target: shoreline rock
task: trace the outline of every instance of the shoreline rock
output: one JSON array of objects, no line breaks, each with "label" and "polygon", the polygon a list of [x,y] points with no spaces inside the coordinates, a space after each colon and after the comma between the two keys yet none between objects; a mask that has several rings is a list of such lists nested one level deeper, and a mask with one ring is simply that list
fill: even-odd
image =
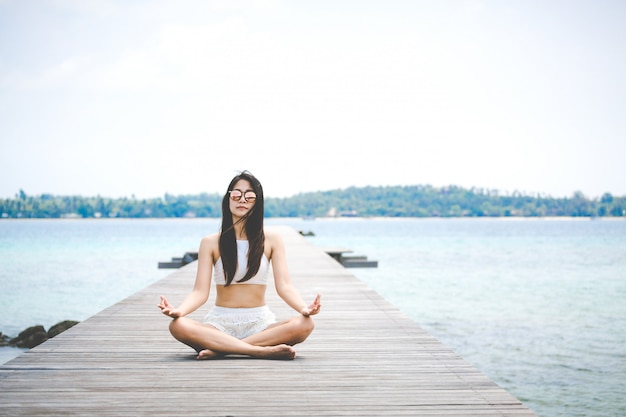
[{"label": "shoreline rock", "polygon": [[79,323],[78,321],[66,320],[53,325],[47,332],[48,338],[52,338]]},{"label": "shoreline rock", "polygon": [[61,333],[79,323],[78,321],[66,320],[53,325],[47,332],[42,325],[31,326],[23,331],[16,337],[12,338],[0,332],[0,346],[7,346],[30,349]]}]

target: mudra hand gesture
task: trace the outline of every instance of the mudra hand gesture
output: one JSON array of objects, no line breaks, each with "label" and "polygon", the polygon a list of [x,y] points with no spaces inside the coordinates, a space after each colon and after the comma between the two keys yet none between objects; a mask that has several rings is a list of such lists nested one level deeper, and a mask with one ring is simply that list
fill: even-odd
[{"label": "mudra hand gesture", "polygon": [[176,318],[181,317],[181,313],[172,305],[170,304],[164,296],[160,296],[161,301],[159,305],[158,306],[161,310],[162,313],[172,318]]},{"label": "mudra hand gesture", "polygon": [[316,298],[314,300],[310,305],[306,307],[301,310],[301,314],[306,317],[318,314],[321,308],[321,295],[317,294]]}]

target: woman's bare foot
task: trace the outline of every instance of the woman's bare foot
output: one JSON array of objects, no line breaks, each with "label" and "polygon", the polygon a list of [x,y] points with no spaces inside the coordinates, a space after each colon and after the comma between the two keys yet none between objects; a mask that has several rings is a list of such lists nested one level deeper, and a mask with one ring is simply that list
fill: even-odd
[{"label": "woman's bare foot", "polygon": [[223,354],[212,351],[209,349],[204,349],[198,353],[197,359],[200,360],[215,359],[224,356]]},{"label": "woman's bare foot", "polygon": [[[296,355],[296,351],[292,346],[284,344],[264,347],[259,347],[259,352],[249,355],[256,358],[291,360],[295,359]],[[209,349],[204,349],[198,353],[197,359],[200,360],[216,359],[225,356],[225,354],[213,351]]]},{"label": "woman's bare foot", "polygon": [[279,345],[264,347],[262,352],[254,356],[259,358],[274,359],[293,360],[296,356],[296,351],[292,346],[284,344]]}]

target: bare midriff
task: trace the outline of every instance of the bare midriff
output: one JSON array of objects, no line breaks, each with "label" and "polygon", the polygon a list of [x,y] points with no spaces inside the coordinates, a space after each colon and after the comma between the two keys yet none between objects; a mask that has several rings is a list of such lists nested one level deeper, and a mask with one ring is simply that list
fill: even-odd
[{"label": "bare midriff", "polygon": [[230,286],[216,285],[216,300],[215,305],[222,307],[235,308],[251,308],[263,306],[265,305],[265,297],[266,285],[252,284],[231,284]]}]

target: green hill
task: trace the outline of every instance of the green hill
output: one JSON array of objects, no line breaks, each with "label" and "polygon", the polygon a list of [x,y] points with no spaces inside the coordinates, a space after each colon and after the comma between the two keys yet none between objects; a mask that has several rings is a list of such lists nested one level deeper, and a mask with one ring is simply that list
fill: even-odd
[{"label": "green hill", "polygon": [[[608,192],[598,199],[589,199],[580,192],[575,192],[571,198],[524,195],[520,193],[501,194],[497,191],[453,186],[437,188],[429,185],[414,186],[356,187],[325,191],[303,193],[284,198],[265,198],[266,217],[315,217],[338,216],[413,217],[533,217],[556,216],[591,217],[626,217],[626,197],[614,197]],[[0,199],[0,217],[5,218],[60,218],[64,217],[101,218],[221,217],[221,195],[204,193],[196,195],[165,196],[151,199],[62,196],[47,194],[31,197],[21,190],[13,199]]]}]

